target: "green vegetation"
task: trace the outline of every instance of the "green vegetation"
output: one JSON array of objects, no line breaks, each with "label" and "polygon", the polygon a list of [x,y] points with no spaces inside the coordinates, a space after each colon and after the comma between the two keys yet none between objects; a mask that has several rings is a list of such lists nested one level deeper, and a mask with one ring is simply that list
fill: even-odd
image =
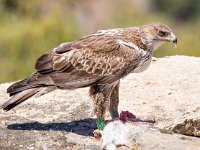
[{"label": "green vegetation", "polygon": [[[77,21],[80,16],[77,15],[77,4],[81,5],[82,3],[89,3],[84,5],[90,6],[90,1],[66,0],[57,1],[45,0],[36,0],[32,1],[24,0],[0,0],[0,61],[1,59],[0,67],[1,71],[0,82],[6,82],[21,79],[31,74],[34,70],[34,64],[37,58],[41,55],[57,45],[63,42],[74,40],[94,29],[86,29]],[[124,27],[135,25],[140,25],[151,22],[163,22],[171,26],[178,37],[179,42],[177,50],[170,44],[162,47],[155,55],[159,57],[176,54],[200,56],[199,42],[200,28],[200,22],[199,11],[193,2],[199,3],[198,0],[191,0],[189,5],[185,0],[181,0],[177,1],[178,5],[176,7],[175,1],[169,0],[167,4],[165,0],[152,0],[153,8],[147,11],[144,11],[131,3],[127,1],[122,2],[121,0],[112,0],[109,2],[105,1],[101,2],[107,4],[113,8],[108,11],[111,17],[100,24],[95,29],[105,28]],[[102,7],[98,10],[103,14]],[[171,3],[173,7],[168,7]],[[85,22],[92,21],[90,20],[85,20]],[[184,10],[184,16],[181,15]]]},{"label": "green vegetation", "polygon": [[[48,50],[52,48],[60,43],[67,41],[71,41],[77,37],[76,28],[72,17],[69,16],[66,21],[62,21],[64,16],[60,15],[59,11],[55,10],[51,13],[47,14],[47,16],[42,16],[37,12],[35,8],[41,7],[42,3],[40,4],[38,0],[34,1],[18,0],[11,2],[20,2],[15,5],[13,4],[10,6],[2,5],[5,7],[1,9],[0,18],[1,16],[0,33],[0,58],[1,62],[0,66],[1,70],[0,81],[4,82],[23,78],[30,75],[34,70],[34,64],[37,58]],[[12,7],[12,11],[10,10]]]}]

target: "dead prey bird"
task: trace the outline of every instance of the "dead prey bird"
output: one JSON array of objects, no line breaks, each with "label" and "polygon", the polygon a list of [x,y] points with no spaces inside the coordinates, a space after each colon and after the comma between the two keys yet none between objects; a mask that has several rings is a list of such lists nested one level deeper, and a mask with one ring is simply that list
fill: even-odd
[{"label": "dead prey bird", "polygon": [[63,43],[53,49],[40,57],[37,61],[35,65],[36,72],[29,77],[12,85],[7,89],[7,93],[9,93],[10,97],[8,101],[1,105],[1,108],[7,111],[31,97],[35,95],[39,96],[57,89],[64,89],[66,90],[86,87],[90,87],[89,94],[93,100],[94,104],[94,112],[97,117],[98,128],[102,129],[104,125],[104,121],[105,111],[108,109],[113,119],[119,116],[118,110],[119,96],[119,87],[120,79],[126,76],[130,73],[138,73],[147,69],[151,63],[152,57],[152,53],[160,46],[167,42],[177,43],[177,39],[170,28],[166,25],[161,23],[152,23],[146,25],[126,28],[122,28],[103,30],[98,31],[71,42]]}]

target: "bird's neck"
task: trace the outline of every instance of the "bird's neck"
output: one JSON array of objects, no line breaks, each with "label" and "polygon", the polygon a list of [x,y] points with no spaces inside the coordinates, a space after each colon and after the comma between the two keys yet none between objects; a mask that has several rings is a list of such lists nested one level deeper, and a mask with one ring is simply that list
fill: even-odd
[{"label": "bird's neck", "polygon": [[157,42],[153,41],[155,42],[152,42],[152,51],[154,51],[158,49],[158,48],[164,44],[164,42],[163,41]]},{"label": "bird's neck", "polygon": [[153,49],[153,42],[148,39],[148,37],[147,37],[145,32],[141,31],[140,28],[129,28],[128,33],[129,34],[125,34],[125,40],[128,42],[134,43],[136,45],[140,48],[146,51],[151,51],[152,53]]}]

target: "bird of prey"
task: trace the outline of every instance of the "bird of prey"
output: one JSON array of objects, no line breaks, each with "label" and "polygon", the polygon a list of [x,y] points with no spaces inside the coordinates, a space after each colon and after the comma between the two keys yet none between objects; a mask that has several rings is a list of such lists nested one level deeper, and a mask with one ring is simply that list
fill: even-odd
[{"label": "bird of prey", "polygon": [[94,112],[100,121],[104,119],[105,111],[108,110],[112,118],[118,117],[119,89],[120,79],[126,76],[130,73],[138,73],[147,69],[151,62],[153,52],[164,43],[169,42],[177,43],[177,39],[170,28],[166,25],[161,23],[153,23],[145,25],[133,27],[102,30],[92,33],[77,40],[70,42],[63,43],[53,49],[40,57],[37,61],[35,65],[36,72],[29,77],[10,86],[7,90],[11,98],[0,107],[7,111],[31,97],[43,95],[56,89],[64,89],[66,90],[86,87],[90,87],[89,92],[90,97],[93,99],[94,107]]}]

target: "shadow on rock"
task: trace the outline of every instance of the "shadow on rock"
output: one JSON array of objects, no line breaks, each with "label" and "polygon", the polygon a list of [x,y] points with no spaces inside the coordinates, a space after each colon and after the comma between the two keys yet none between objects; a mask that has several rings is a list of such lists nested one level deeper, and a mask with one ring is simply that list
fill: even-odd
[{"label": "shadow on rock", "polygon": [[96,124],[96,119],[86,118],[86,119],[75,121],[68,122],[64,123],[63,122],[59,123],[44,123],[34,122],[26,123],[14,124],[8,125],[8,127],[7,128],[11,130],[34,130],[47,131],[51,130],[52,131],[63,131],[70,132],[85,136],[92,136],[95,129],[97,129]]}]

